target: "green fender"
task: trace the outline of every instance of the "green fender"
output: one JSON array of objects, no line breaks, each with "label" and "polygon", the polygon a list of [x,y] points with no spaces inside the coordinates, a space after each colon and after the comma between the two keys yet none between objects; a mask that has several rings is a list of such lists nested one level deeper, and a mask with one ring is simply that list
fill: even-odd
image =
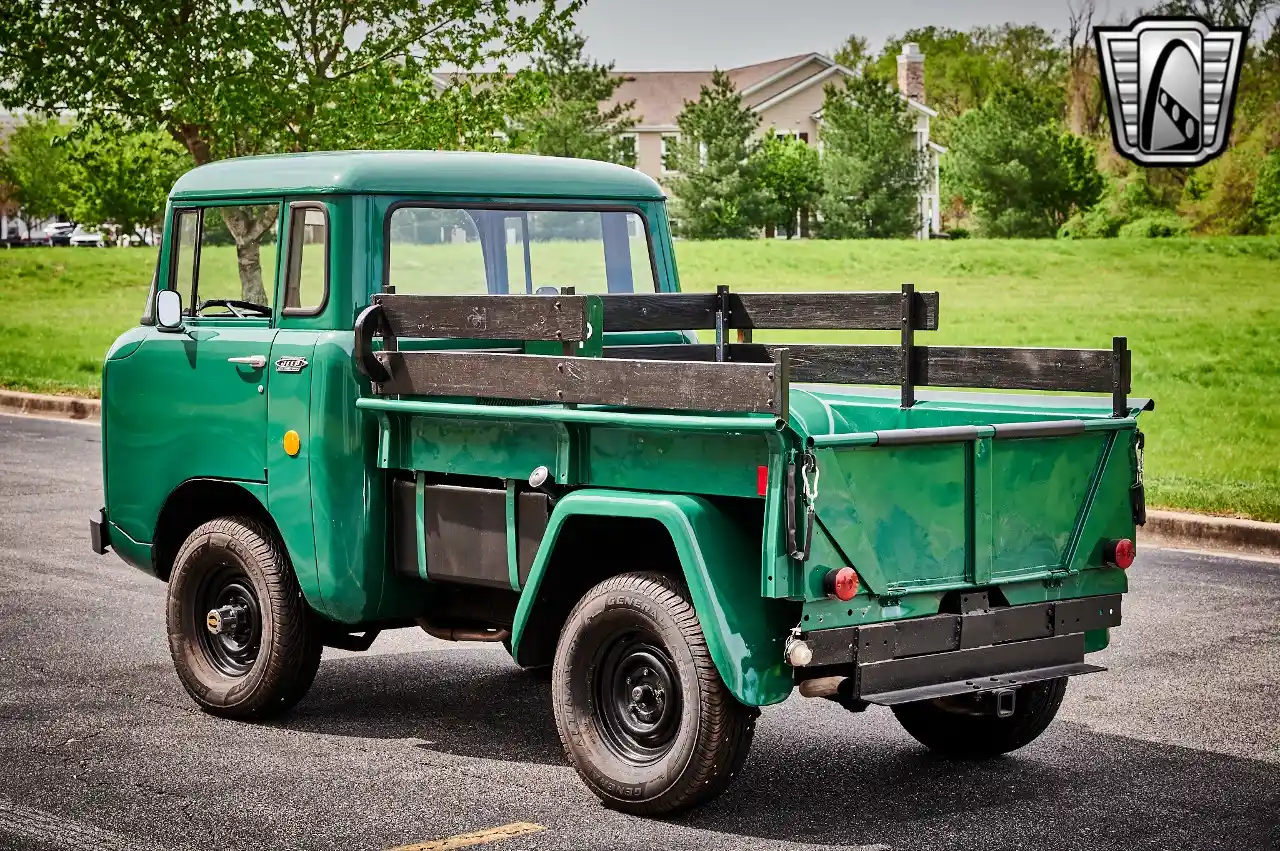
[{"label": "green fender", "polygon": [[516,656],[560,531],[569,517],[584,515],[654,519],[670,532],[712,659],[734,697],[745,705],[766,705],[784,701],[793,689],[792,669],[784,663],[783,648],[787,635],[799,618],[799,605],[761,596],[759,571],[760,557],[758,540],[751,540],[712,503],[696,496],[640,493],[608,490],[583,490],[569,494],[556,503],[516,610],[511,641]]}]

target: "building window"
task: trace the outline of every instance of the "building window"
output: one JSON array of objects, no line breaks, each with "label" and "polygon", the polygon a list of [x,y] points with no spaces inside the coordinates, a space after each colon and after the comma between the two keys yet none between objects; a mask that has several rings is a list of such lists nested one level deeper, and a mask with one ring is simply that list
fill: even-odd
[{"label": "building window", "polygon": [[776,138],[780,140],[797,139],[807,144],[809,143],[809,134],[806,132],[792,131],[775,131]]},{"label": "building window", "polygon": [[632,168],[636,167],[638,159],[637,148],[637,138],[636,134],[623,134],[618,138],[617,157],[617,162],[622,165]]},{"label": "building window", "polygon": [[661,163],[663,172],[672,172],[677,170],[676,165],[676,154],[679,138],[679,134],[664,134],[661,138]]}]

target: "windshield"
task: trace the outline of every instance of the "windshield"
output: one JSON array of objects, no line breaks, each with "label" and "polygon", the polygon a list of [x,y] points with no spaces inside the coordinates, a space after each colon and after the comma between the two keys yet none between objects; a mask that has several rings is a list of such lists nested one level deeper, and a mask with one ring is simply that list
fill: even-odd
[{"label": "windshield", "polygon": [[620,210],[476,209],[400,206],[391,212],[388,229],[388,282],[399,294],[547,294],[572,286],[578,294],[656,292],[649,236],[643,219],[637,212]]}]

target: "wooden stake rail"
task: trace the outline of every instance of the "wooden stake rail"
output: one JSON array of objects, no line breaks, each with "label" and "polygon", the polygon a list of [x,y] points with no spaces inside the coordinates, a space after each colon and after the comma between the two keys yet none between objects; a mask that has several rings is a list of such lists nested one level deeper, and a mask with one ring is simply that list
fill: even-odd
[{"label": "wooden stake rail", "polygon": [[[903,408],[913,406],[917,386],[1095,392],[1112,394],[1114,416],[1127,416],[1131,377],[1131,356],[1124,337],[1115,337],[1111,349],[952,347],[916,345],[915,332],[938,328],[938,293],[917,293],[909,283],[898,292],[828,293],[730,293],[725,287],[712,294],[578,295],[566,290],[557,296],[426,296],[379,294],[356,322],[356,359],[378,394],[498,398],[695,411],[768,412],[785,419],[789,381],[898,385]],[[754,329],[897,330],[900,345],[786,345],[728,341],[730,329],[747,341]],[[463,351],[399,351],[398,339],[427,337],[563,344],[564,355],[548,355]],[[599,345],[603,331],[709,330],[715,329],[716,344],[636,345],[604,346],[604,358],[573,357],[578,343]]]}]

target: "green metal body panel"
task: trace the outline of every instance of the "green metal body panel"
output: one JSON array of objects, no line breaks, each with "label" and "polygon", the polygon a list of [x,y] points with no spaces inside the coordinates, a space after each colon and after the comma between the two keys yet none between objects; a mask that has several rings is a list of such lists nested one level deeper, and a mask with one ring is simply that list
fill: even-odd
[{"label": "green metal body panel", "polygon": [[524,628],[537,598],[558,534],[568,518],[580,514],[652,519],[662,523],[672,537],[714,663],[735,698],[748,705],[767,705],[786,699],[792,688],[792,670],[783,664],[783,643],[799,612],[795,604],[762,598],[754,585],[757,541],[743,537],[742,531],[711,502],[696,496],[673,494],[651,494],[611,490],[588,490],[572,493],[557,503],[517,608],[511,641],[517,659]]},{"label": "green metal body panel", "polygon": [[[670,533],[717,667],[737,699],[756,706],[783,700],[793,684],[781,647],[791,627],[827,628],[936,614],[947,592],[984,586],[1017,604],[1124,592],[1126,574],[1102,564],[1102,542],[1134,535],[1128,491],[1135,478],[1135,420],[1111,420],[1107,399],[921,392],[914,408],[900,409],[896,390],[793,384],[788,423],[762,415],[687,414],[579,406],[480,404],[471,399],[376,398],[354,367],[352,327],[357,314],[383,286],[385,217],[397,202],[457,205],[538,199],[539,206],[619,205],[638,210],[648,223],[659,291],[680,291],[662,190],[645,176],[610,164],[471,154],[381,152],[252,158],[211,164],[184,175],[171,193],[164,231],[172,234],[174,208],[249,201],[321,200],[329,211],[329,293],[318,314],[255,320],[192,318],[179,334],[144,326],[123,333],[107,354],[103,377],[104,482],[110,543],[125,560],[150,571],[160,512],[175,489],[194,480],[232,481],[261,503],[278,528],[308,603],[320,614],[352,627],[412,617],[422,611],[435,587],[425,579],[423,489],[428,477],[444,473],[480,477],[507,493],[507,525],[514,530],[516,484],[542,464],[563,489],[524,588],[519,588],[516,547],[507,544],[511,587],[522,591],[512,638],[517,653],[540,583],[558,581],[548,566],[566,520],[578,514],[644,518],[661,522]],[[820,472],[811,556],[803,563],[788,555],[785,468],[811,448]],[[389,476],[417,482],[419,578],[390,570]],[[973,440],[941,444],[880,446],[877,431],[954,425],[981,426]],[[990,425],[1070,418],[1090,424],[1082,434],[1038,439],[998,439]],[[596,335],[583,352],[594,357],[600,344],[692,342],[687,331]],[[827,570],[854,565],[862,587],[849,603],[828,598],[821,585]],[[485,345],[467,340],[405,340],[403,348],[434,349]],[[269,355],[266,370],[228,364],[227,357]],[[279,357],[307,358],[301,373],[276,372]],[[296,458],[285,454],[282,439],[289,429],[302,439]],[[170,245],[161,246],[159,287],[167,287]],[[264,270],[281,304],[282,269]],[[1105,629],[1087,635],[1089,651],[1106,646]],[[759,468],[768,470],[761,494]]]}]

